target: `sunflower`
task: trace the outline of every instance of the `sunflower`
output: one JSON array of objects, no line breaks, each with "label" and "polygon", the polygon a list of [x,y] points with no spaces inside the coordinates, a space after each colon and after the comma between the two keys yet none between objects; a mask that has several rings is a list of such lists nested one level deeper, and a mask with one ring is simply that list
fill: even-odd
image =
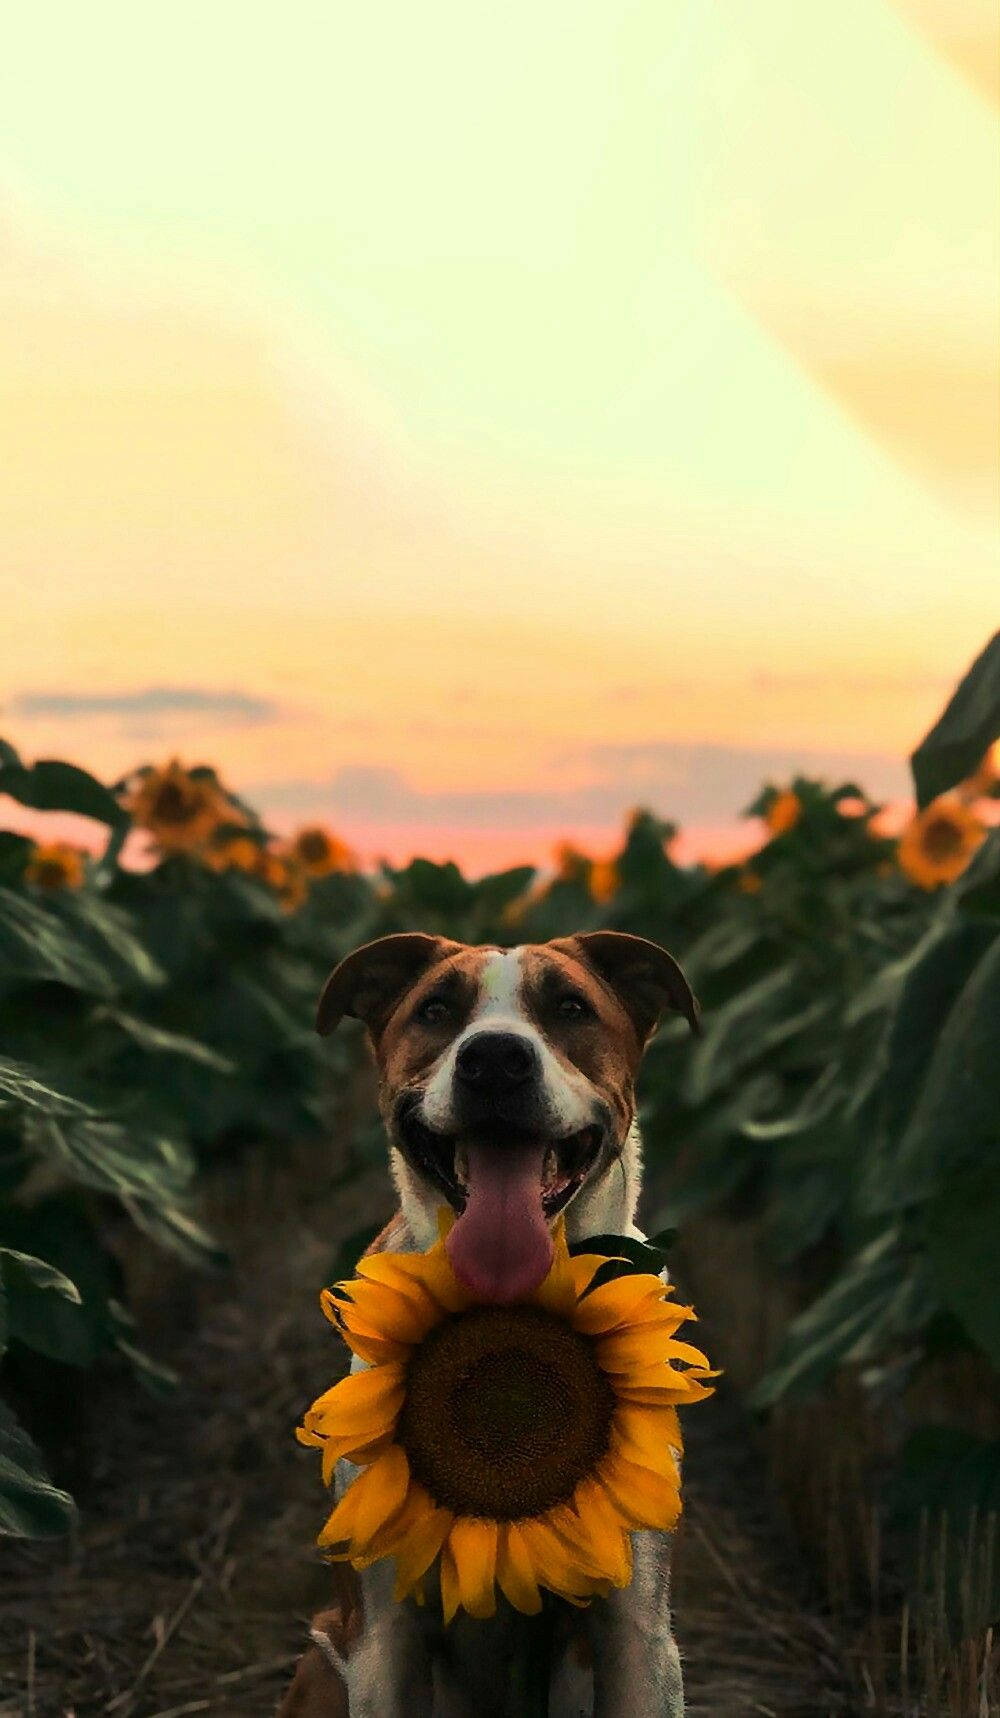
[{"label": "sunflower", "polygon": [[555,865],[554,882],[566,882],[577,883],[586,888],[592,864],[588,856],[574,847],[571,843],[563,841],[557,844],[552,852]]},{"label": "sunflower", "polygon": [[124,799],[134,823],[150,832],[162,850],[168,852],[190,851],[200,846],[220,823],[242,821],[214,779],[189,772],[175,757],[162,769],[149,769],[142,774],[138,786]]},{"label": "sunflower", "polygon": [[85,875],[83,852],[67,843],[57,842],[48,844],[35,844],[25,870],[26,881],[39,887],[52,890],[65,888],[76,889],[82,887]]},{"label": "sunflower", "polygon": [[910,879],[920,887],[929,890],[952,881],[960,875],[985,836],[984,826],[961,801],[940,798],[933,801],[911,821],[900,837],[897,852],[898,865]]},{"label": "sunflower", "polygon": [[589,888],[592,899],[602,904],[613,898],[617,892],[620,884],[619,871],[613,859],[593,860],[590,870]]},{"label": "sunflower", "polygon": [[748,866],[742,866],[736,875],[736,886],[739,891],[746,894],[757,894],[763,889],[763,880],[759,873]]},{"label": "sunflower", "polygon": [[308,882],[303,869],[292,855],[258,846],[256,859],[251,872],[273,890],[283,907],[288,911],[293,911],[304,902],[308,894]]},{"label": "sunflower", "polygon": [[796,825],[802,815],[802,804],[797,794],[791,788],[777,792],[771,800],[764,814],[765,821],[773,836],[781,835]]},{"label": "sunflower", "polygon": [[260,859],[261,844],[248,835],[234,835],[209,846],[203,855],[206,864],[213,870],[221,872],[235,870],[251,874],[257,871]]},{"label": "sunflower", "polygon": [[356,857],[349,847],[323,827],[318,825],[304,827],[297,832],[291,843],[290,852],[305,872],[312,877],[321,877],[334,872],[353,871],[356,867]]},{"label": "sunflower", "polygon": [[386,1556],[395,1558],[395,1599],[424,1598],[423,1579],[437,1558],[445,1622],[461,1607],[477,1618],[496,1613],[496,1587],[519,1612],[538,1613],[543,1587],[579,1605],[631,1580],[631,1530],[673,1528],[681,1511],[677,1405],[710,1395],[708,1360],[674,1335],[693,1310],[675,1303],[659,1277],[631,1272],[591,1286],[605,1255],[569,1255],[562,1218],[555,1225],[552,1269],[530,1298],[510,1305],[483,1304],[457,1280],[444,1244],[454,1217],[442,1209],[438,1241],[427,1254],[385,1253],[363,1257],[356,1278],[322,1293],[323,1309],[364,1365],[317,1399],[296,1431],[300,1442],[321,1449],[324,1482],[330,1484],[338,1459],[346,1458],[363,1469],[335,1506],[318,1540],[332,1558],[362,1568]]}]

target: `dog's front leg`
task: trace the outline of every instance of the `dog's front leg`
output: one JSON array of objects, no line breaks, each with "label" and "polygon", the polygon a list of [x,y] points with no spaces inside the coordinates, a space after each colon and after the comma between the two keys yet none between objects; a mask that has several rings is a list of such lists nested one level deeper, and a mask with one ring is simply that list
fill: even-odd
[{"label": "dog's front leg", "polygon": [[683,1718],[684,1704],[680,1658],[672,1630],[669,1607],[670,1538],[666,1534],[644,1531],[633,1534],[633,1578],[628,1588],[613,1591],[607,1599],[594,1601],[587,1615],[594,1656],[594,1718],[629,1718],[633,1714],[643,1714],[645,1718]]},{"label": "dog's front leg", "polygon": [[431,1718],[433,1703],[431,1669],[419,1613],[412,1600],[397,1604],[393,1599],[393,1581],[391,1565],[381,1562],[362,1572],[361,1580],[364,1599],[365,1627],[341,1672],[348,1690],[350,1718]]}]

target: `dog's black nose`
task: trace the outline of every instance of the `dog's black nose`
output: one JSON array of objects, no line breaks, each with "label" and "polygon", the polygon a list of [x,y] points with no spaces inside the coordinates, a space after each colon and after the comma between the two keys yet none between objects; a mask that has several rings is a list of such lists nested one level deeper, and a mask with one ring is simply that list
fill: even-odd
[{"label": "dog's black nose", "polygon": [[537,1072],[539,1065],[536,1050],[529,1040],[518,1034],[485,1029],[468,1038],[458,1052],[455,1066],[456,1078],[466,1086],[484,1095],[505,1092],[527,1083]]}]

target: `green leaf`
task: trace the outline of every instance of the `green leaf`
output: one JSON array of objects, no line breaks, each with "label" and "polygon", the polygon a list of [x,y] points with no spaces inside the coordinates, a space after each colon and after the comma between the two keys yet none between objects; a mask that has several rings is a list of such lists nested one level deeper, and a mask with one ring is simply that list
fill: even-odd
[{"label": "green leaf", "polygon": [[73,1304],[80,1305],[82,1297],[74,1282],[62,1272],[48,1262],[30,1254],[0,1245],[0,1270],[9,1291],[13,1283],[25,1290],[32,1289],[42,1292],[54,1292]]},{"label": "green leaf", "polygon": [[229,1256],[209,1232],[182,1208],[161,1203],[148,1197],[125,1195],[121,1201],[137,1225],[152,1238],[197,1269],[223,1269],[230,1263]]},{"label": "green leaf", "polygon": [[584,1237],[568,1244],[570,1255],[591,1254],[605,1255],[608,1263],[599,1266],[584,1292],[583,1298],[606,1282],[628,1274],[651,1274],[659,1277],[665,1265],[669,1249],[676,1237],[677,1230],[670,1228],[644,1240],[635,1237],[612,1234],[602,1234]]},{"label": "green leaf", "polygon": [[88,1106],[42,1081],[31,1067],[26,1064],[0,1058],[0,1110],[11,1108],[17,1110],[37,1112],[39,1116],[69,1117],[73,1116],[84,1118],[96,1114]]},{"label": "green leaf", "polygon": [[48,905],[52,914],[59,919],[122,980],[156,987],[164,982],[165,974],[138,935],[130,915],[94,893],[81,891],[65,891],[54,895]]},{"label": "green leaf", "polygon": [[13,761],[5,761],[0,768],[0,794],[8,794],[18,802],[34,809],[71,812],[114,826],[128,823],[128,815],[109,790],[85,770],[59,760],[39,760],[30,768]]},{"label": "green leaf", "polygon": [[1000,1155],[994,1163],[970,1168],[948,1182],[926,1209],[926,1227],[929,1255],[937,1289],[945,1305],[957,1315],[974,1341],[987,1353],[994,1364],[1000,1369],[1000,1298],[996,1284],[997,1249],[1000,1238]]},{"label": "green leaf", "polygon": [[743,1123],[741,1131],[747,1138],[764,1141],[778,1141],[810,1132],[834,1112],[843,1098],[838,1065],[832,1062],[819,1076],[806,1093],[799,1105],[785,1115],[772,1119],[759,1120],[749,1119]]},{"label": "green leaf", "polygon": [[106,962],[82,944],[69,927],[45,907],[19,892],[0,887],[0,974],[7,983],[11,978],[38,979],[57,982],[78,990],[110,999],[115,993],[115,982]]},{"label": "green leaf", "polygon": [[45,1473],[36,1447],[6,1404],[0,1400],[0,1533],[9,1537],[32,1539],[63,1536],[76,1520],[76,1507],[68,1494],[52,1485]]},{"label": "green leaf", "polygon": [[987,917],[994,921],[1000,919],[1000,826],[990,831],[973,856],[969,864],[952,886],[950,892],[959,911],[964,915]]},{"label": "green leaf", "polygon": [[94,1009],[92,1018],[97,1021],[106,1021],[113,1024],[142,1049],[152,1052],[179,1055],[225,1074],[236,1073],[236,1064],[213,1049],[188,1036],[170,1031],[109,1005],[100,1005]]},{"label": "green leaf", "polygon": [[992,743],[1000,734],[1000,635],[998,631],[968,670],[938,721],[917,748],[910,759],[918,806],[922,809],[935,798],[971,775]]},{"label": "green leaf", "polygon": [[787,1396],[802,1397],[814,1391],[839,1365],[869,1360],[899,1336],[911,1333],[930,1317],[936,1301],[924,1274],[904,1252],[898,1229],[890,1227],[850,1259],[825,1293],[791,1323],[776,1361],[750,1394],[750,1404],[760,1410]]},{"label": "green leaf", "polygon": [[1000,938],[998,934],[972,970],[941,1028],[922,1088],[895,1156],[892,1196],[901,1202],[918,1203],[938,1190],[946,1176],[960,1166],[985,1156],[1000,1169],[1000,1056],[998,1052],[998,1022],[1000,1018]]},{"label": "green leaf", "polygon": [[744,989],[714,1013],[693,1052],[689,1066],[687,1098],[696,1107],[725,1088],[739,1073],[806,1030],[826,1014],[831,1004],[824,996],[803,1005],[797,973],[787,965]]},{"label": "green leaf", "polygon": [[16,1278],[3,1269],[9,1292],[8,1306],[10,1338],[55,1360],[85,1368],[112,1345],[107,1303],[114,1289],[116,1266],[104,1251],[94,1228],[71,1197],[61,1195],[29,1209],[12,1209],[0,1215],[0,1240],[6,1248],[42,1257],[74,1285],[76,1296],[40,1292],[22,1272]]}]

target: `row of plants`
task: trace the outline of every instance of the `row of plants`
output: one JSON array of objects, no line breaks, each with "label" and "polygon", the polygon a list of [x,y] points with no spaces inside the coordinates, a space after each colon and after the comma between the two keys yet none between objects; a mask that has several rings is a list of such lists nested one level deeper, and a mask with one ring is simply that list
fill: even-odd
[{"label": "row of plants", "polygon": [[[329,967],[356,943],[399,929],[435,930],[462,940],[515,943],[604,926],[661,940],[680,957],[704,1006],[704,1035],[692,1046],[682,1022],[667,1022],[649,1048],[640,1096],[651,1185],[664,1201],[653,1226],[724,1208],[757,1225],[772,1269],[809,1293],[754,1394],[758,1409],[818,1390],[840,1367],[861,1372],[866,1390],[895,1398],[944,1348],[967,1351],[990,1389],[1000,1367],[1000,1300],[991,1284],[991,1244],[1000,1219],[1000,833],[982,815],[998,788],[989,750],[1000,731],[1000,636],[985,649],[912,759],[918,812],[899,839],[885,834],[863,786],[802,778],[766,786],[745,812],[762,820],[768,838],[752,856],[732,864],[679,866],[670,854],[677,828],[646,809],[630,816],[619,853],[599,860],[565,846],[547,875],[527,866],[469,881],[456,866],[418,859],[366,875],[332,833],[316,827],[280,842],[209,767],[147,766],[108,786],[67,762],[27,763],[0,744],[0,792],[38,811],[75,811],[108,830],[100,855],[0,834],[0,1341],[7,1345],[0,1410],[0,1531],[29,1536],[62,1532],[73,1513],[32,1442],[32,1356],[82,1369],[117,1351],[153,1389],[169,1382],[139,1341],[124,1300],[114,1237],[131,1224],[196,1267],[224,1262],[191,1213],[200,1165],[250,1144],[321,1138],[330,1124],[330,1084],[348,1082],[361,1046],[356,1033],[320,1043],[311,1029],[315,998]],[[917,1499],[1000,1508],[1000,1448],[961,1430],[912,1426],[899,1444],[899,1484]],[[385,1153],[374,1118],[354,1135],[346,1175]],[[140,833],[150,848],[141,865],[123,859]]]}]

